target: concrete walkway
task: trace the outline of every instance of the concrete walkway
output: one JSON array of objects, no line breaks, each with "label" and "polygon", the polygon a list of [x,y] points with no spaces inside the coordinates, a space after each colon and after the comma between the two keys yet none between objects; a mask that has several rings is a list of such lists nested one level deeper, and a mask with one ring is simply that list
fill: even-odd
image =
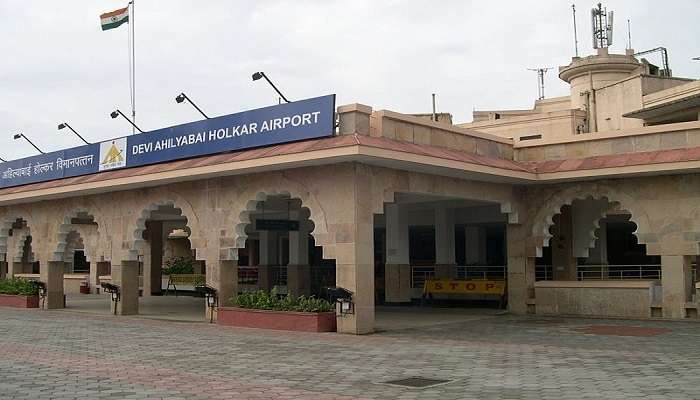
[{"label": "concrete walkway", "polygon": [[[482,308],[455,308],[421,307],[416,306],[412,307],[376,307],[376,332],[387,332],[418,327],[426,327],[459,322],[464,322],[505,313],[503,310]],[[204,310],[205,304],[203,298],[184,295],[177,296],[162,296],[140,297],[139,302],[139,317],[175,321],[198,322],[205,322]],[[68,295],[67,298],[65,311],[85,313],[100,315],[110,315],[110,298],[106,295],[96,295]]]},{"label": "concrete walkway", "polygon": [[[404,328],[368,336],[303,333],[222,327],[214,325],[64,311],[0,309],[0,399],[311,399],[315,400],[388,399],[472,399],[477,400],[554,399],[700,399],[700,323],[685,322],[631,321],[551,318],[503,315],[463,315],[455,310],[444,311],[455,321]],[[419,389],[387,383],[408,378],[445,380],[440,384]],[[389,313],[406,323],[408,312],[389,309]]]},{"label": "concrete walkway", "polygon": [[[181,295],[177,297],[173,296],[161,296],[139,297],[139,317],[153,319],[158,319],[175,321],[198,322],[204,322],[205,301],[203,298]],[[76,312],[100,315],[110,315],[110,296],[102,294],[97,295],[92,294],[90,295],[67,295],[65,311]]]}]

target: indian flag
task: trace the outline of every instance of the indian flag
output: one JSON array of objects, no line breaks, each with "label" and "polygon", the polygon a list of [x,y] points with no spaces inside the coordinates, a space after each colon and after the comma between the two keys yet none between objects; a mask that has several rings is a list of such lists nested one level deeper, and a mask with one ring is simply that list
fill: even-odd
[{"label": "indian flag", "polygon": [[101,21],[101,26],[103,31],[119,27],[121,24],[129,22],[129,10],[128,5],[127,7],[110,12],[106,13],[100,15]]}]

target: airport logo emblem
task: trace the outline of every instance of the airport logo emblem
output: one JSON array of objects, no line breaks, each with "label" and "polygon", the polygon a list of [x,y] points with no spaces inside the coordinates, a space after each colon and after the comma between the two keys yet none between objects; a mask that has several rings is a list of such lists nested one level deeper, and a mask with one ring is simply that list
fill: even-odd
[{"label": "airport logo emblem", "polygon": [[126,150],[127,146],[125,137],[100,143],[100,154],[99,158],[100,162],[99,167],[99,171],[109,170],[116,168],[126,167],[127,163],[127,154]]}]

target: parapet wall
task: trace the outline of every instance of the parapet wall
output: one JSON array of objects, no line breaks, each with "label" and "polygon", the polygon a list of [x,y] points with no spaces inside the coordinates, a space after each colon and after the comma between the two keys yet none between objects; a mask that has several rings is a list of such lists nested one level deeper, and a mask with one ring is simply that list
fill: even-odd
[{"label": "parapet wall", "polygon": [[370,107],[359,104],[352,104],[338,107],[338,112],[340,116],[339,134],[358,134],[376,137],[383,137],[396,140],[462,151],[466,153],[512,160],[513,156],[513,140],[458,127],[450,124],[435,122],[422,118],[398,113],[386,110],[374,111]]},{"label": "parapet wall", "polygon": [[370,107],[359,104],[353,104],[338,107],[340,118],[339,134],[359,134],[451,149],[484,156],[525,162],[570,159],[578,159],[590,157],[700,147],[700,121],[696,121],[619,130],[572,135],[567,137],[516,141],[469,129],[385,110],[373,111]]},{"label": "parapet wall", "polygon": [[577,135],[570,138],[553,141],[536,140],[515,143],[515,161],[537,161],[571,159],[618,154],[648,152],[654,151],[700,147],[700,122],[695,121],[681,123],[643,127],[634,129],[592,133]]}]

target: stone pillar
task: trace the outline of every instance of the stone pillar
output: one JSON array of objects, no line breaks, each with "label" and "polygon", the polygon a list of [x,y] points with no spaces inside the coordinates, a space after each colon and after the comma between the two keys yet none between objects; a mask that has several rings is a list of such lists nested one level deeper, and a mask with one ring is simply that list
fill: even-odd
[{"label": "stone pillar", "polygon": [[388,303],[406,303],[411,301],[411,270],[409,256],[409,239],[408,216],[406,210],[398,204],[385,204],[386,228],[386,244],[385,283],[385,301]]},{"label": "stone pillar", "polygon": [[139,313],[139,261],[121,261],[121,265],[112,265],[112,282],[120,287],[121,294],[120,300],[117,304],[117,315],[134,315]]},{"label": "stone pillar", "polygon": [[8,271],[7,275],[9,278],[13,278],[15,274],[21,273],[21,263],[13,262],[15,261],[9,261],[8,264]]},{"label": "stone pillar", "polygon": [[259,231],[259,247],[260,259],[258,267],[258,289],[268,291],[272,289],[272,285],[271,266],[275,266],[278,262],[277,239],[276,233],[271,231]]},{"label": "stone pillar", "polygon": [[553,280],[577,280],[577,260],[573,255],[573,245],[572,214],[570,206],[564,206],[561,213],[553,229],[554,235],[551,240],[552,262],[552,266]]},{"label": "stone pillar", "polygon": [[163,225],[162,221],[147,221],[147,228],[149,233],[149,237],[146,245],[144,249],[143,266],[143,296],[160,295],[162,287],[162,273],[163,251],[164,238]]},{"label": "stone pillar", "polygon": [[310,283],[311,278],[310,274],[308,241],[309,233],[302,225],[304,221],[301,221],[299,231],[289,231],[289,263],[287,267],[287,283],[288,293],[297,296],[303,295],[308,296],[311,290]]},{"label": "stone pillar", "polygon": [[330,231],[335,232],[336,286],[345,288],[353,293],[354,314],[339,315],[337,319],[337,328],[339,333],[364,334],[374,332],[375,317],[374,294],[374,263],[373,240],[374,219],[371,206],[372,202],[371,188],[369,184],[371,171],[366,170],[364,166],[357,164],[353,164],[354,172],[353,181],[349,183],[353,195],[340,199],[337,207],[343,207],[342,219],[334,226],[330,227]]},{"label": "stone pillar", "polygon": [[371,107],[361,104],[355,103],[353,104],[339,106],[337,110],[339,117],[339,134],[344,135],[350,134],[351,135],[357,134],[366,135],[370,135],[370,119],[372,111]]},{"label": "stone pillar", "polygon": [[[213,259],[205,261],[207,285],[217,290],[218,302],[220,307],[224,307],[233,305],[232,299],[238,294],[238,265],[236,260],[221,260]],[[210,308],[205,304],[205,316],[208,321],[211,317]],[[216,313],[213,318],[216,319]]]},{"label": "stone pillar", "polygon": [[668,318],[686,318],[685,303],[691,298],[692,290],[691,265],[691,257],[678,255],[661,255],[662,271],[662,282],[663,298],[662,302],[663,312],[663,317]]},{"label": "stone pillar", "polygon": [[437,207],[435,210],[435,234],[436,260],[435,273],[437,278],[452,279],[456,277],[455,242],[454,209],[450,209],[443,207]]},{"label": "stone pillar", "polygon": [[465,261],[466,265],[474,265],[483,266],[487,264],[486,255],[486,233],[484,228],[479,226],[465,226]]},{"label": "stone pillar", "polygon": [[46,297],[44,303],[44,309],[60,309],[65,307],[64,294],[64,284],[63,280],[64,270],[64,262],[60,261],[42,261],[40,264],[40,280],[46,284]]},{"label": "stone pillar", "polygon": [[507,263],[508,285],[507,289],[508,295],[508,310],[513,313],[518,314],[524,314],[528,312],[528,301],[535,296],[534,288],[535,278],[535,251],[528,246],[529,231],[527,233],[526,224],[521,225],[507,224],[507,250],[508,256]]}]

